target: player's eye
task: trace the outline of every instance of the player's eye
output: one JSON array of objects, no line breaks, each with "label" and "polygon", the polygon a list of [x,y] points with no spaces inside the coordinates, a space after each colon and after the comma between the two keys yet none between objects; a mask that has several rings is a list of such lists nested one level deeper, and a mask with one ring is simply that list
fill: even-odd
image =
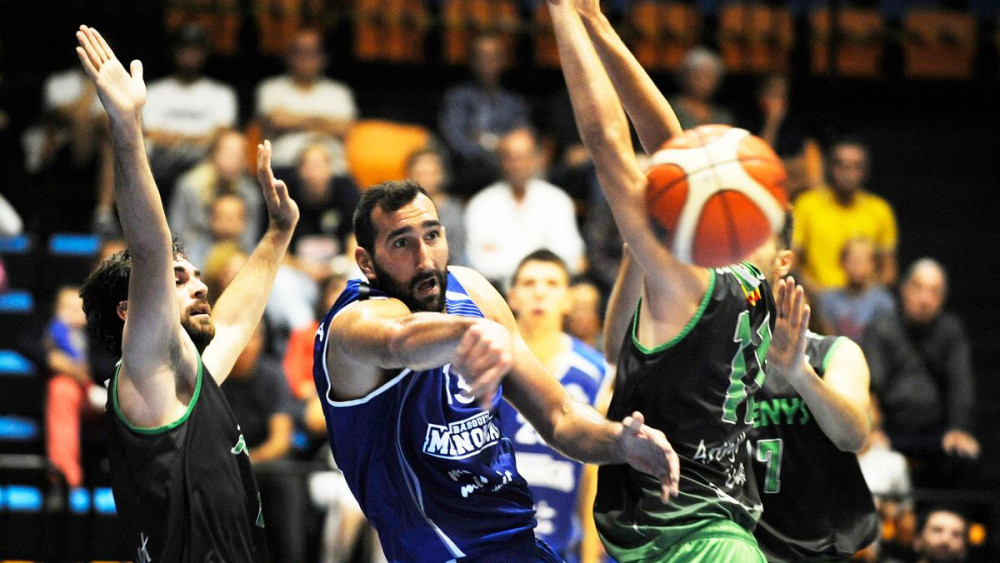
[{"label": "player's eye", "polygon": [[407,245],[407,240],[404,238],[398,238],[393,241],[392,246],[395,248],[405,248]]},{"label": "player's eye", "polygon": [[426,236],[427,240],[432,241],[436,240],[441,237],[440,236],[440,231],[436,230],[433,230],[428,232]]}]

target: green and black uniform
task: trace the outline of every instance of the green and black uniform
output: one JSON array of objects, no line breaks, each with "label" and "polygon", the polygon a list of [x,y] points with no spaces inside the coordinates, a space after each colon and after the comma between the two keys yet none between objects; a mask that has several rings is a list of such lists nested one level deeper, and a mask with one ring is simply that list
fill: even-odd
[{"label": "green and black uniform", "polygon": [[174,423],[158,428],[136,428],[129,424],[119,408],[117,397],[118,369],[112,379],[108,408],[112,434],[110,449],[112,485],[118,511],[122,518],[127,542],[136,548],[135,563],[163,562],[236,563],[269,561],[261,513],[260,499],[243,436],[231,410],[214,378],[203,367],[199,355],[196,387],[186,413]]},{"label": "green and black uniform", "polygon": [[665,504],[660,500],[661,484],[654,478],[622,464],[600,467],[594,520],[610,555],[621,563],[640,561],[707,561],[762,561],[751,533],[762,510],[752,475],[746,440],[752,424],[752,397],[764,383],[763,361],[771,341],[773,300],[763,275],[749,263],[712,270],[709,285],[695,315],[675,339],[649,350],[637,341],[638,307],[621,350],[608,418],[617,421],[637,410],[644,414],[647,425],[662,430],[680,457],[680,495]]},{"label": "green and black uniform", "polygon": [[[845,560],[875,540],[879,531],[879,520],[855,453],[840,451],[822,430],[797,392],[780,376],[768,378],[755,403],[756,416],[751,438],[753,444],[754,472],[764,507],[764,513],[755,532],[759,544],[769,561],[816,561]],[[808,362],[820,377],[824,376],[828,362],[845,337],[822,336],[809,332],[806,351]]]}]

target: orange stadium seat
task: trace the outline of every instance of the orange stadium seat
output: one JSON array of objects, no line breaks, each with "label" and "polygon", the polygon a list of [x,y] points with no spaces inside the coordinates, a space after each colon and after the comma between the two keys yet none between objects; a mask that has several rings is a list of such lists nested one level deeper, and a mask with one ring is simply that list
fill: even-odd
[{"label": "orange stadium seat", "polygon": [[405,178],[406,162],[410,154],[426,146],[430,139],[430,134],[424,127],[381,120],[361,120],[352,127],[345,140],[345,152],[349,167],[357,183],[363,189],[380,182]]},{"label": "orange stadium seat", "polygon": [[[874,78],[881,74],[881,66],[886,33],[884,18],[875,9],[844,9],[839,13],[838,22],[840,40],[835,52],[836,72],[840,75],[854,77]],[[812,44],[812,70],[814,74],[824,75],[828,70],[831,33],[831,19],[829,10],[818,10],[811,16]]]},{"label": "orange stadium seat", "polygon": [[336,18],[337,14],[329,9],[324,0],[254,0],[254,11],[257,21],[260,53],[284,57],[288,45],[298,31],[305,25],[324,25],[332,19]]},{"label": "orange stadium seat", "polygon": [[424,3],[420,0],[359,0],[354,7],[353,14],[355,25],[354,48],[355,56],[361,60],[377,60],[393,62],[407,62],[418,63],[424,61],[424,41],[430,22]]},{"label": "orange stadium seat", "polygon": [[905,58],[905,72],[907,76],[915,78],[964,79],[970,78],[977,47],[977,23],[973,14],[940,11],[936,10],[913,10],[906,15],[903,24],[902,45]]},{"label": "orange stadium seat", "polygon": [[641,64],[648,70],[673,70],[678,68],[687,52],[697,44],[701,28],[701,21],[694,6],[673,2],[659,2],[652,0],[639,0],[630,6],[626,20],[630,28],[625,35],[631,37],[630,46]]},{"label": "orange stadium seat", "polygon": [[463,64],[467,62],[472,40],[476,35],[486,32],[498,34],[509,58],[513,54],[521,22],[518,10],[518,2],[514,0],[445,0],[442,9],[442,18],[444,53],[444,60],[450,64]]},{"label": "orange stadium seat", "polygon": [[722,9],[720,15],[718,37],[722,59],[727,69],[732,72],[761,74],[771,72],[785,72],[788,68],[790,54],[794,44],[794,24],[792,15],[788,9],[760,4],[740,4],[727,4]]}]

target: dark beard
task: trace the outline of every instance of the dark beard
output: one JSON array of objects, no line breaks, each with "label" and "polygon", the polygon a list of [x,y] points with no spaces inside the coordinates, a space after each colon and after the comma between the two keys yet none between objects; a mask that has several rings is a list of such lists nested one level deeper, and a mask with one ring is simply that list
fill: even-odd
[{"label": "dark beard", "polygon": [[[447,280],[446,271],[435,271],[416,276],[408,286],[395,280],[373,260],[373,268],[377,279],[369,281],[372,286],[385,292],[389,297],[399,299],[413,312],[445,312],[445,307]],[[422,300],[416,296],[416,286],[430,278],[436,278],[439,290],[437,296],[429,297]]]},{"label": "dark beard", "polygon": [[215,330],[214,323],[211,323],[206,326],[202,325],[196,325],[191,322],[190,318],[187,318],[182,321],[182,327],[194,343],[199,352],[203,352],[215,336]]}]

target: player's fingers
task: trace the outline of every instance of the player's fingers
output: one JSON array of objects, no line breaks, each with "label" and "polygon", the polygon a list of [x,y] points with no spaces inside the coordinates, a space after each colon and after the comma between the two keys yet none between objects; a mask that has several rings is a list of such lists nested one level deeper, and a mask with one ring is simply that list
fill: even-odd
[{"label": "player's fingers", "polygon": [[79,42],[92,66],[99,72],[102,66],[102,61],[85,30],[87,29],[83,25],[80,32],[79,30],[76,35]]},{"label": "player's fingers", "polygon": [[91,79],[96,81],[98,76],[98,71],[95,67],[83,48],[79,46],[75,48],[77,54],[85,71]]},{"label": "player's fingers", "polygon": [[96,41],[98,46],[101,50],[103,56],[109,60],[115,58],[114,54],[110,47],[106,41],[100,33],[94,28],[90,28]]},{"label": "player's fingers", "polygon": [[783,311],[786,305],[786,287],[785,282],[782,278],[777,281],[775,296],[775,305],[778,318],[783,318]]},{"label": "player's fingers", "polygon": [[[811,315],[811,308],[809,305],[805,305],[802,311],[799,323],[800,330],[804,331],[808,329]],[[803,344],[804,347],[804,341]]]},{"label": "player's fingers", "polygon": [[805,298],[804,289],[800,286],[796,286],[794,291],[793,304],[791,310],[792,320],[795,324],[795,328],[798,329],[801,327],[801,317],[805,303]]},{"label": "player's fingers", "polygon": [[143,73],[144,71],[143,66],[140,60],[132,60],[130,64],[130,69],[132,77],[142,82],[143,78]]},{"label": "player's fingers", "polygon": [[100,58],[102,63],[112,59],[108,52],[106,52],[102,44],[103,38],[100,37],[96,29],[92,27],[88,27],[86,31],[91,43],[95,47],[95,52]]}]

